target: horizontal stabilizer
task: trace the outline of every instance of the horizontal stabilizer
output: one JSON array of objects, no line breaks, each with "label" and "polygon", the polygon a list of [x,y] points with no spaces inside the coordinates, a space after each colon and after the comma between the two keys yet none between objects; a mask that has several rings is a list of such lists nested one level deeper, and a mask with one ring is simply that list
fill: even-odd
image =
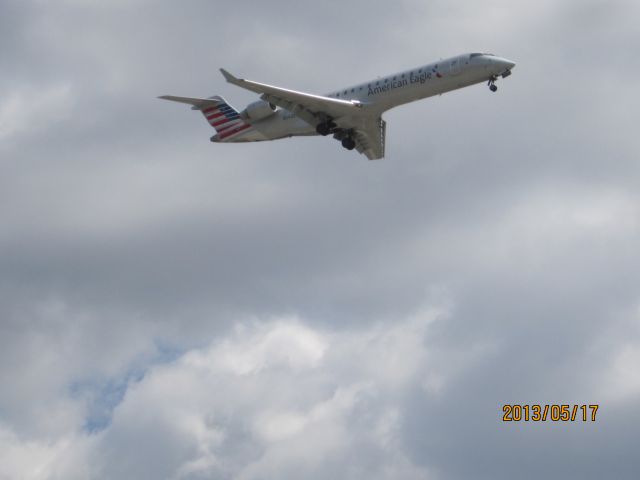
[{"label": "horizontal stabilizer", "polygon": [[205,99],[201,98],[183,97],[178,96],[164,95],[157,98],[172,101],[187,104],[192,106],[196,110],[200,110],[206,107],[216,106],[222,104],[226,103],[222,97],[216,96],[209,98]]},{"label": "horizontal stabilizer", "polygon": [[165,95],[157,98],[181,103],[191,105],[192,109],[201,111],[207,121],[217,132],[216,141],[229,141],[242,132],[244,132],[251,128],[243,119],[237,110],[230,105],[220,96],[216,96],[205,99],[201,98],[184,97]]}]

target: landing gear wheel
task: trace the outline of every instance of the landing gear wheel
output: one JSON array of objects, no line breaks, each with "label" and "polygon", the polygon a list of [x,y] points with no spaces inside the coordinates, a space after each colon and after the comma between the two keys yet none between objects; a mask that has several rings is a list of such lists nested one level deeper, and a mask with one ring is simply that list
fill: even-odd
[{"label": "landing gear wheel", "polygon": [[496,92],[498,88],[497,87],[495,84],[495,82],[497,79],[498,78],[494,76],[490,78],[488,82],[489,87],[492,92]]},{"label": "landing gear wheel", "polygon": [[337,128],[333,130],[333,138],[339,141],[342,141],[347,135],[348,137],[348,132],[343,129],[339,128]]},{"label": "landing gear wheel", "polygon": [[352,150],[356,147],[356,143],[351,137],[347,137],[343,139],[342,139],[341,143],[344,148],[348,150]]},{"label": "landing gear wheel", "polygon": [[321,122],[323,123],[319,123],[316,127],[316,132],[320,135],[325,136],[329,135],[330,131],[329,125],[325,122]]},{"label": "landing gear wheel", "polygon": [[316,131],[319,135],[326,136],[333,132],[336,129],[337,125],[333,120],[328,120],[318,124],[316,127]]}]

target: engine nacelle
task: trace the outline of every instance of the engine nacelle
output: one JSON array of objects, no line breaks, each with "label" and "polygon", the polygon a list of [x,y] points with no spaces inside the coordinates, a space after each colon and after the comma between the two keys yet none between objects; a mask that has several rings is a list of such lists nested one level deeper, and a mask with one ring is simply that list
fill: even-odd
[{"label": "engine nacelle", "polygon": [[260,100],[252,103],[247,106],[240,114],[242,118],[251,122],[259,121],[268,117],[274,114],[277,110],[276,106],[268,102]]}]

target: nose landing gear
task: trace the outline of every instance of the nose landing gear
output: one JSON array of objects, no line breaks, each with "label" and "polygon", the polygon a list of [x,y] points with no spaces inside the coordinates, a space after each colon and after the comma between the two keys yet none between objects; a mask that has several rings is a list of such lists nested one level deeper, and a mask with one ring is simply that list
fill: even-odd
[{"label": "nose landing gear", "polygon": [[488,84],[489,88],[492,92],[496,92],[498,89],[497,85],[495,85],[495,80],[496,82],[497,78],[496,76],[493,76],[489,79]]}]

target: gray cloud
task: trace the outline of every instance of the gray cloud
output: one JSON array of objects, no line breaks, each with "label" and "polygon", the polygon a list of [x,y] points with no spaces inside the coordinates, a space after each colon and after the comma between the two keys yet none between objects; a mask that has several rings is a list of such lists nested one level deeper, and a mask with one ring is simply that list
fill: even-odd
[{"label": "gray cloud", "polygon": [[[211,2],[69,2],[3,2],[0,18],[0,220],[0,475],[15,478],[218,478],[270,476],[410,478],[635,478],[638,419],[632,408],[640,393],[636,363],[640,359],[638,162],[635,135],[635,67],[627,52],[638,39],[633,2],[539,2],[535,4],[423,2],[337,2],[315,6],[285,1],[245,6]],[[192,111],[155,100],[157,94],[222,95],[238,107],[254,97],[223,82],[216,69],[221,66],[256,80],[317,92],[472,49],[493,51],[519,62],[496,96],[479,86],[388,112],[388,159],[372,164],[320,137],[249,145],[211,145],[208,126]],[[283,324],[294,330],[281,350],[307,352],[305,338],[316,338],[325,348],[320,364],[296,366],[284,361],[278,348],[260,353],[269,367],[250,374],[210,372],[223,353],[249,351],[270,341]],[[548,403],[602,403],[596,424],[501,424],[502,403]],[[415,316],[436,306],[446,312],[418,331],[411,330]],[[312,423],[314,408],[339,412]]]}]

